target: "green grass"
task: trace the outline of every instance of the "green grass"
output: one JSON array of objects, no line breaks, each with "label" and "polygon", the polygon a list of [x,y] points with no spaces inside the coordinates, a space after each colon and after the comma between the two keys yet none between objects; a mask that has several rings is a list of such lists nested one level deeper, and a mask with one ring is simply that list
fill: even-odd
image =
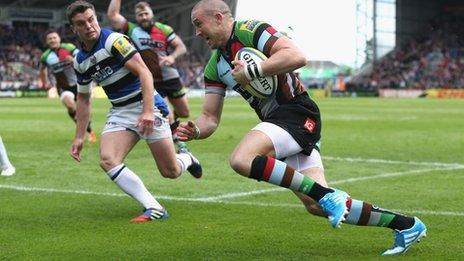
[{"label": "green grass", "polygon": [[[220,128],[209,140],[191,142],[189,146],[202,162],[205,172],[202,180],[196,180],[187,174],[176,180],[163,179],[159,174],[145,144],[141,141],[127,158],[126,164],[142,178],[147,186],[169,210],[171,217],[166,221],[135,225],[128,221],[140,213],[141,207],[118,189],[98,166],[98,145],[85,144],[82,163],[75,163],[68,154],[74,132],[74,126],[58,100],[32,99],[0,99],[0,133],[18,173],[11,177],[0,177],[0,260],[42,259],[47,260],[114,259],[127,260],[140,259],[229,260],[302,260],[378,259],[381,252],[392,245],[393,238],[389,229],[357,227],[344,224],[341,230],[332,230],[326,220],[308,215],[296,198],[289,191],[277,191],[205,202],[195,199],[233,193],[276,188],[268,184],[255,182],[236,175],[228,165],[228,156],[243,135],[258,122],[257,117],[241,98],[227,98]],[[328,181],[349,192],[351,196],[377,204],[382,207],[419,216],[428,226],[428,237],[408,251],[403,258],[422,260],[464,259],[463,229],[464,168],[464,100],[334,98],[318,100],[322,113],[323,123],[322,153]],[[109,104],[106,100],[93,100],[93,125],[96,130],[102,129]],[[198,116],[201,108],[201,99],[191,99],[192,117]],[[348,178],[372,177],[366,180],[347,182]]]}]

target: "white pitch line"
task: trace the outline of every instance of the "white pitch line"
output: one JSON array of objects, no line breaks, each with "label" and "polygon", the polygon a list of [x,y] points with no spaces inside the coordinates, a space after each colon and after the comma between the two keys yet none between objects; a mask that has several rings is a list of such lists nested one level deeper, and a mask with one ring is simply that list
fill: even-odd
[{"label": "white pitch line", "polygon": [[325,160],[343,161],[352,162],[372,163],[391,164],[407,164],[412,165],[431,166],[452,167],[463,167],[464,169],[464,164],[456,163],[431,162],[427,162],[407,161],[387,160],[383,159],[369,159],[359,158],[343,157],[323,156],[322,158]]},{"label": "white pitch line", "polygon": [[[247,201],[243,202],[238,201],[230,202],[232,201],[212,200],[203,200],[200,198],[189,198],[166,196],[159,195],[155,198],[176,201],[181,201],[206,203],[217,204],[240,205],[262,207],[292,208],[304,208],[302,204],[267,203],[251,202]],[[28,187],[12,185],[0,185],[0,189],[9,189],[19,191],[37,192],[56,193],[72,194],[91,195],[98,196],[121,197],[127,197],[127,194],[117,193],[108,193],[87,191],[77,190],[69,190],[46,188],[40,188]],[[457,216],[459,217],[464,216],[464,212],[442,211],[418,210],[392,210],[396,212],[407,213],[413,213],[425,215],[452,216]]]},{"label": "white pitch line", "polygon": [[[329,181],[329,185],[336,185],[357,182],[367,180],[385,178],[401,176],[405,176],[405,175],[422,173],[434,171],[440,171],[451,170],[464,169],[464,165],[456,167],[456,166],[444,168],[438,168],[422,169],[399,172],[385,173],[376,175],[359,177],[333,181]],[[244,197],[252,195],[262,194],[272,192],[278,192],[285,191],[288,189],[278,187],[278,188],[267,189],[257,190],[247,192],[231,193],[224,194],[216,196],[199,198],[197,199],[202,199],[204,201],[213,201],[223,199],[232,199],[240,197]]]}]

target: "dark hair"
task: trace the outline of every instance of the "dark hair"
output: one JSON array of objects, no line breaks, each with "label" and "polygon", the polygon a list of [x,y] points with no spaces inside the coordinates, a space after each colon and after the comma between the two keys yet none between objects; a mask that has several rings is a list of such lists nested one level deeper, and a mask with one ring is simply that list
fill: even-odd
[{"label": "dark hair", "polygon": [[76,14],[85,12],[88,9],[92,9],[94,12],[95,14],[95,9],[93,5],[90,3],[86,1],[82,0],[77,0],[69,5],[67,8],[66,13],[67,18],[70,24],[72,25],[72,19]]},{"label": "dark hair", "polygon": [[56,29],[52,28],[51,28],[47,30],[43,35],[44,40],[46,40],[46,38],[47,38],[49,34],[54,33],[58,34],[59,35],[58,31]]}]

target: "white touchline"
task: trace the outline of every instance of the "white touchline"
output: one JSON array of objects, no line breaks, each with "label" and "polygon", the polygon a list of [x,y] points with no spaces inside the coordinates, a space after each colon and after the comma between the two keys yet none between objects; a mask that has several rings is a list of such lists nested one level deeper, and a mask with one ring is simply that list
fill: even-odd
[{"label": "white touchline", "polygon": [[[329,183],[330,186],[355,182],[367,180],[385,178],[401,176],[412,174],[424,173],[427,172],[445,170],[451,170],[464,169],[464,166],[458,166],[460,167],[452,166],[454,167],[438,168],[422,169],[399,172],[385,173],[376,175],[351,178],[341,180],[331,181]],[[279,187],[277,188],[265,189],[246,192],[229,193],[216,196],[200,198],[205,201],[213,201],[221,199],[231,199],[240,197],[244,197],[252,195],[274,192],[286,191],[287,189]]]},{"label": "white touchline", "polygon": [[[367,176],[331,181],[329,185],[336,185],[349,183],[366,180],[394,177],[435,171],[439,171],[464,169],[464,164],[455,163],[423,162],[417,162],[395,161],[379,159],[344,158],[327,156],[323,158],[327,160],[335,160],[353,162],[386,163],[387,164],[405,164],[429,166],[441,166],[441,168],[418,169],[414,170],[398,172],[386,173],[371,176]],[[245,205],[269,207],[286,207],[303,208],[301,204],[262,203],[254,202],[227,201],[227,200],[254,195],[273,192],[288,191],[284,188],[278,187],[273,188],[257,190],[245,192],[238,192],[228,193],[216,196],[191,198],[185,197],[179,197],[164,195],[155,195],[156,199],[161,199],[175,201],[184,201],[210,203],[216,203],[238,205]],[[0,184],[0,189],[8,189],[22,191],[33,191],[51,193],[61,193],[74,194],[93,195],[117,197],[124,197],[128,195],[121,193],[111,193],[75,190],[69,190],[49,188],[28,187],[19,185],[7,185]],[[446,211],[446,212],[422,210],[396,210],[394,211],[422,214],[449,216],[464,216],[464,212],[454,212]]]},{"label": "white touchline", "polygon": [[[203,200],[200,198],[188,198],[167,196],[159,195],[155,195],[156,199],[161,199],[175,201],[182,201],[216,204],[243,205],[261,207],[293,208],[304,208],[302,204],[295,204],[273,203],[265,203],[245,201],[241,202],[237,201],[207,200]],[[79,194],[86,195],[100,196],[119,197],[129,197],[125,194],[121,193],[107,193],[87,191],[77,190],[65,190],[61,189],[41,188],[28,187],[13,185],[0,185],[0,189],[8,189],[20,191],[42,192],[49,193]],[[397,209],[391,211],[406,213],[413,213],[425,215],[452,216],[464,216],[464,212],[442,211],[418,210],[395,210]]]}]

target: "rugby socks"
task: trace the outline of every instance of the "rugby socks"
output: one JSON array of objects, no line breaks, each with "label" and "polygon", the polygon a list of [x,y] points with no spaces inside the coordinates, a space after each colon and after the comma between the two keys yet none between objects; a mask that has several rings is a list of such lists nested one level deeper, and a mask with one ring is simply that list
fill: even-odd
[{"label": "rugby socks", "polygon": [[0,138],[0,171],[2,168],[4,169],[8,168],[12,166],[11,162],[10,162],[7,154],[6,149],[4,145],[1,136]]},{"label": "rugby socks", "polygon": [[181,169],[181,172],[188,170],[186,169],[192,165],[192,160],[191,156],[187,153],[179,153],[177,154],[176,155],[177,161]]},{"label": "rugby socks", "polygon": [[164,209],[161,205],[153,196],[147,189],[140,178],[123,164],[120,164],[107,172],[108,176],[127,194],[134,198],[137,201],[142,204],[145,209],[151,208],[160,209]]},{"label": "rugby socks", "polygon": [[400,214],[394,213],[390,211],[379,208],[369,203],[354,199],[348,198],[347,205],[349,212],[344,223],[355,225],[364,226],[368,226],[387,227],[392,229],[401,230],[411,228],[414,224],[414,218],[405,216]]},{"label": "rugby socks", "polygon": [[323,187],[312,179],[300,173],[283,162],[271,157],[263,156],[257,156],[253,161],[249,178],[270,183],[279,186],[290,189],[293,191],[304,193],[313,199],[318,201],[325,195],[334,191],[333,189]]}]

